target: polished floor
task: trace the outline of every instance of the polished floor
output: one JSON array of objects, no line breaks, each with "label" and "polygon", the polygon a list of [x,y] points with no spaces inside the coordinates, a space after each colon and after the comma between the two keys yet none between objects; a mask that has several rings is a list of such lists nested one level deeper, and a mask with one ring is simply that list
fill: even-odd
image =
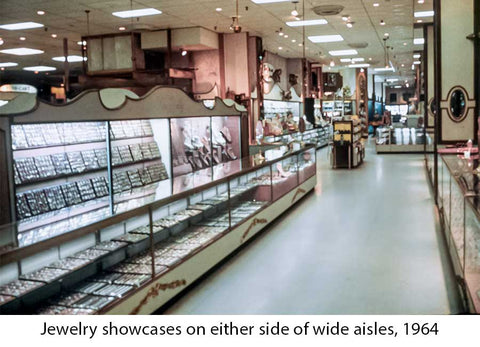
[{"label": "polished floor", "polygon": [[454,314],[460,312],[459,300],[441,235],[438,229],[432,195],[429,188],[422,155],[376,155],[370,143],[364,165],[351,171],[330,169],[326,148],[318,152],[318,184],[314,193],[307,196],[251,243],[208,276],[166,310],[166,314]]}]

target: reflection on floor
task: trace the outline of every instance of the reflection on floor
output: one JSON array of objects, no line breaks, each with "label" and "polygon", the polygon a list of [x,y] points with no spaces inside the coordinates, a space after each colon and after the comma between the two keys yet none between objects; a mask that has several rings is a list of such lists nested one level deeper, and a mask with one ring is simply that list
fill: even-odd
[{"label": "reflection on floor", "polygon": [[460,312],[458,297],[440,234],[436,229],[433,200],[424,171],[423,155],[375,155],[372,142],[368,148],[365,165],[351,171],[330,169],[326,149],[318,152],[318,184],[314,194],[310,194],[254,241],[202,281],[165,312],[169,314],[447,314]]}]

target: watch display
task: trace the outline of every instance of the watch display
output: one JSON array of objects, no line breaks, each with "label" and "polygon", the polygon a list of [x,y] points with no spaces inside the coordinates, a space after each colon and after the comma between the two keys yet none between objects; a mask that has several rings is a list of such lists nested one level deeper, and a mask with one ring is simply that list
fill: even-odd
[{"label": "watch display", "polygon": [[23,194],[17,194],[16,197],[16,207],[17,215],[18,219],[23,219],[31,217],[33,215],[28,204],[27,197]]},{"label": "watch display", "polygon": [[106,149],[95,149],[94,152],[98,162],[99,166],[99,167],[104,168],[108,166],[108,161]]},{"label": "watch display", "polygon": [[91,295],[88,295],[83,298],[79,300],[72,305],[74,308],[91,309],[97,311],[108,305],[111,302],[115,300],[115,298],[111,297]]},{"label": "watch display", "polygon": [[133,171],[128,171],[127,174],[133,188],[140,187],[143,185],[141,178],[137,170]]},{"label": "watch display", "polygon": [[81,173],[85,171],[86,169],[82,156],[80,152],[68,152],[67,155],[69,163],[73,173]]},{"label": "watch display", "polygon": [[124,164],[133,162],[133,159],[128,145],[124,146],[121,146],[117,147],[119,153],[121,164]]},{"label": "watch display", "polygon": [[64,153],[59,153],[51,155],[52,162],[56,171],[57,175],[68,175],[72,173],[72,170],[69,163],[67,155]]},{"label": "watch display", "polygon": [[131,184],[128,178],[127,172],[123,171],[124,172],[117,172],[113,174],[113,189],[114,193],[119,193],[132,189]]},{"label": "watch display", "polygon": [[133,289],[133,287],[129,285],[110,284],[106,284],[101,288],[95,291],[93,294],[101,296],[106,296],[120,298]]},{"label": "watch display", "polygon": [[147,168],[142,168],[138,170],[138,173],[140,177],[141,181],[143,185],[147,185],[151,183],[152,183],[152,179]]},{"label": "watch display", "polygon": [[61,209],[67,206],[66,202],[63,196],[62,189],[58,186],[54,186],[52,187],[47,188],[44,190],[50,209],[52,211]]},{"label": "watch display", "polygon": [[85,181],[81,181],[77,182],[77,184],[80,194],[82,201],[87,201],[92,200],[96,198],[96,195],[92,184],[90,180],[83,180]]},{"label": "watch display", "polygon": [[62,185],[61,188],[63,192],[65,200],[68,206],[73,206],[81,203],[82,201],[81,196],[77,187],[76,183],[72,182],[65,185]]},{"label": "watch display", "polygon": [[56,172],[52,160],[50,156],[40,156],[34,158],[36,168],[37,168],[40,178],[47,178],[56,176]]},{"label": "watch display", "polygon": [[22,183],[34,181],[39,179],[40,175],[35,164],[35,160],[32,158],[19,158],[15,160],[15,165],[17,169],[19,176],[20,179]]},{"label": "watch display", "polygon": [[43,190],[36,190],[38,191],[33,191],[25,193],[26,198],[30,207],[30,208],[32,215],[38,215],[49,211],[49,209],[48,202]]},{"label": "watch display", "polygon": [[12,125],[11,128],[12,142],[12,146],[13,150],[23,149],[28,148],[28,145],[23,128],[21,125]]},{"label": "watch display", "polygon": [[81,153],[86,170],[95,170],[100,168],[101,167],[99,163],[94,150],[86,150],[88,151],[84,151]]},{"label": "watch display", "polygon": [[141,122],[142,134],[145,136],[153,136],[153,133],[150,121],[148,120],[142,120]]},{"label": "watch display", "polygon": [[127,274],[113,274],[116,275],[120,275],[113,281],[115,284],[124,285],[138,287],[142,284],[149,280],[152,277],[148,275]]},{"label": "watch display", "polygon": [[129,146],[130,147],[130,151],[132,155],[133,159],[133,161],[137,162],[139,161],[143,161],[144,159],[142,152],[142,151],[139,144],[134,144]]},{"label": "watch display", "polygon": [[43,136],[42,128],[38,125],[23,125],[23,128],[28,145],[29,148],[36,147],[43,147],[47,144]]},{"label": "watch display", "polygon": [[91,180],[92,182],[93,188],[95,192],[96,197],[99,198],[103,197],[108,196],[109,192],[107,183],[105,177],[96,177]]}]

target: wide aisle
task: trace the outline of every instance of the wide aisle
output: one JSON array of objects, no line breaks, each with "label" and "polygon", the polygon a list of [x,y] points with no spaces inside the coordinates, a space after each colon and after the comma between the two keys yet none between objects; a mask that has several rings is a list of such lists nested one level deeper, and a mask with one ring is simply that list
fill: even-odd
[{"label": "wide aisle", "polygon": [[436,229],[434,204],[425,173],[423,155],[376,155],[370,145],[364,165],[354,170],[331,170],[328,164],[326,148],[318,152],[318,184],[314,194],[310,194],[269,228],[259,237],[200,283],[165,312],[171,314],[446,314],[459,312],[458,297],[440,234]]}]

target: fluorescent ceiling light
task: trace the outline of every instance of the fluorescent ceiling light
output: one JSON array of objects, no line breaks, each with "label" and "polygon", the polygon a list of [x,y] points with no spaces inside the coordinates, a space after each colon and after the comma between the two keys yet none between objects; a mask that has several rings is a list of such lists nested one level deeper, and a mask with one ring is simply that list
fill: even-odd
[{"label": "fluorescent ceiling light", "polygon": [[18,63],[10,62],[6,62],[4,63],[0,63],[0,68],[3,67],[13,67],[18,65]]},{"label": "fluorescent ceiling light", "polygon": [[359,53],[356,50],[352,49],[348,50],[339,50],[329,51],[329,54],[333,56],[350,55],[356,55]]},{"label": "fluorescent ceiling light", "polygon": [[1,25],[0,26],[1,29],[10,30],[21,30],[26,29],[39,28],[44,26],[44,25],[39,23],[33,22],[23,22],[21,23],[17,23]]},{"label": "fluorescent ceiling light", "polygon": [[391,71],[393,72],[396,70],[392,67],[387,67],[389,68],[384,67],[382,68],[376,68],[373,70],[383,72]]},{"label": "fluorescent ceiling light", "polygon": [[399,89],[403,87],[400,86],[394,86],[395,89]]},{"label": "fluorescent ceiling light", "polygon": [[317,19],[315,20],[308,20],[292,21],[286,22],[286,26],[287,25],[291,27],[309,26],[316,25],[324,25],[329,23],[324,19]]},{"label": "fluorescent ceiling light", "polygon": [[[87,59],[85,56],[85,60],[82,56],[74,55],[72,55],[67,57],[68,62],[80,62],[84,60],[86,61]],[[58,57],[53,57],[52,60],[61,62],[65,62],[65,58],[64,56],[60,56]]]},{"label": "fluorescent ceiling light", "polygon": [[286,1],[290,2],[292,0],[252,0],[253,3],[260,4],[274,3],[283,2],[288,2]]},{"label": "fluorescent ceiling light", "polygon": [[418,65],[422,63],[419,61],[414,61],[413,63],[414,65]]},{"label": "fluorescent ceiling light", "polygon": [[340,61],[344,63],[349,62],[347,63],[352,62],[352,59],[350,58],[341,58]]},{"label": "fluorescent ceiling light", "polygon": [[396,78],[394,79],[388,79],[385,81],[392,83],[392,82],[396,82],[399,80]]},{"label": "fluorescent ceiling light", "polygon": [[9,101],[1,100],[0,101],[0,107],[1,107],[7,104],[8,102]]},{"label": "fluorescent ceiling light", "polygon": [[340,35],[321,35],[319,36],[309,36],[308,38],[311,42],[316,43],[338,42],[339,42],[344,40],[342,36]]},{"label": "fluorescent ceiling light", "polygon": [[419,45],[424,44],[424,38],[414,38],[414,43],[415,45]]},{"label": "fluorescent ceiling light", "polygon": [[413,57],[415,59],[419,59],[421,55],[417,53],[418,54],[414,54]]},{"label": "fluorescent ceiling light", "polygon": [[352,62],[362,62],[366,59],[362,58],[352,58],[352,60],[351,58]]},{"label": "fluorescent ceiling light", "polygon": [[352,68],[363,68],[368,67],[371,65],[367,63],[364,64],[350,64],[349,67]]},{"label": "fluorescent ceiling light", "polygon": [[24,67],[23,70],[30,71],[37,71],[41,72],[46,71],[53,71],[57,69],[55,67],[45,66],[32,66],[30,67]]},{"label": "fluorescent ceiling light", "polygon": [[163,14],[161,13],[163,12],[154,8],[145,8],[143,9],[131,10],[114,12],[111,14],[117,17],[124,18],[128,18],[146,16]]},{"label": "fluorescent ceiling light", "polygon": [[414,15],[415,18],[427,17],[431,17],[434,16],[434,11],[418,11],[420,12],[415,12]]},{"label": "fluorescent ceiling light", "polygon": [[44,52],[45,51],[35,49],[27,48],[13,48],[15,49],[10,49],[0,50],[0,53],[8,54],[19,55],[21,56],[26,55],[43,54]]}]

